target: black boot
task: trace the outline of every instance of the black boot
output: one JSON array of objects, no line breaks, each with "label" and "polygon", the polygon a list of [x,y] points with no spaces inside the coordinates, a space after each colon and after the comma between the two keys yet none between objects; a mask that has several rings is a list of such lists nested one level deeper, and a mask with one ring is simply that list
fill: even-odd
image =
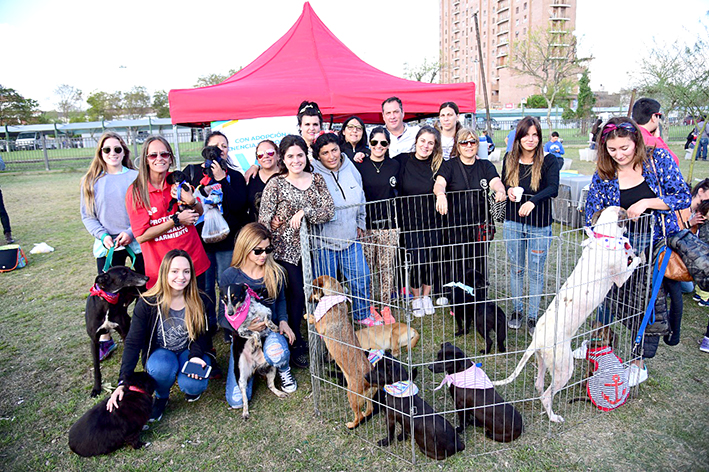
[{"label": "black boot", "polygon": [[15,242],[15,241],[12,237],[11,232],[6,232],[4,233],[7,244],[11,244]]}]

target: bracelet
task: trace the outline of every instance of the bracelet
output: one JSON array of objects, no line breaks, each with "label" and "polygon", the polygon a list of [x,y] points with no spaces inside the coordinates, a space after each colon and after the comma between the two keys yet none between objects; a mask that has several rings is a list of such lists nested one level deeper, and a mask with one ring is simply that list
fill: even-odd
[{"label": "bracelet", "polygon": [[180,226],[179,218],[177,212],[170,216],[175,226],[176,227]]}]

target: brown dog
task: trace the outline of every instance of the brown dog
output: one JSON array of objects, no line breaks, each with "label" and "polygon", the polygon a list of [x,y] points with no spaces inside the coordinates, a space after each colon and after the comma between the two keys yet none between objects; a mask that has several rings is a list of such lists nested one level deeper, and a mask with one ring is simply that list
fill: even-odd
[{"label": "brown dog", "polygon": [[366,350],[375,350],[379,349],[386,350],[391,350],[393,356],[398,357],[402,347],[409,345],[412,350],[415,347],[420,337],[419,333],[413,328],[408,329],[406,324],[397,322],[392,324],[375,326],[361,329],[355,333],[359,341],[361,347]]},{"label": "brown dog", "polygon": [[[347,383],[348,393],[348,399],[355,416],[354,421],[345,423],[349,429],[355,428],[368,416],[372,413],[372,401],[363,399],[363,396],[371,399],[377,389],[366,383],[364,376],[371,370],[371,366],[365,353],[361,348],[349,319],[347,302],[343,301],[332,306],[318,319],[312,314],[304,315],[310,324],[314,324],[317,332],[323,336],[325,343],[330,354],[344,374]],[[327,297],[342,295],[344,290],[337,280],[329,276],[323,275],[313,281],[313,292],[310,298],[311,302],[327,302]],[[364,415],[362,410],[366,403]]]},{"label": "brown dog", "polygon": [[[608,346],[612,348],[616,348],[616,335],[609,325],[604,326],[597,322],[593,322],[594,329],[592,332],[592,336],[585,348],[582,352],[588,364],[586,374],[581,384],[581,389],[585,391],[587,389],[588,379],[594,375],[596,366],[592,361],[588,360],[588,352],[592,350]],[[569,400],[569,404],[578,401],[591,401],[588,395],[577,397]],[[574,355],[576,355],[576,351],[574,351]]]}]

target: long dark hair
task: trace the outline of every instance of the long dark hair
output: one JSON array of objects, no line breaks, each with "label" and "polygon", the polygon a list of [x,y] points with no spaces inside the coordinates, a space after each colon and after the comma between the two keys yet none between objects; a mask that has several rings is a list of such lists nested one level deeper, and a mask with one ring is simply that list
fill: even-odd
[{"label": "long dark hair", "polygon": [[298,135],[286,135],[281,141],[278,148],[279,154],[279,168],[278,175],[288,175],[288,170],[283,161],[287,150],[293,146],[297,146],[301,148],[305,154],[306,158],[306,164],[304,168],[305,172],[313,172],[313,167],[308,158],[308,146],[304,139]]},{"label": "long dark hair", "polygon": [[530,116],[526,116],[519,121],[516,130],[512,151],[508,153],[505,159],[505,167],[506,171],[505,180],[505,184],[509,187],[515,187],[519,185],[520,177],[520,165],[519,161],[522,156],[523,150],[521,143],[521,139],[528,134],[530,128],[535,127],[539,139],[537,146],[533,153],[533,162],[531,172],[531,191],[537,191],[541,181],[541,172],[544,160],[543,147],[541,140],[541,124],[537,118]]}]

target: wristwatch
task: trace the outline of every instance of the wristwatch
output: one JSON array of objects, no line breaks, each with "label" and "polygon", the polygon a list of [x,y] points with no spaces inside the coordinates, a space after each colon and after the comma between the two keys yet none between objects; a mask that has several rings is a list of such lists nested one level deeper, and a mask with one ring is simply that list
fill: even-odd
[{"label": "wristwatch", "polygon": [[178,213],[174,213],[170,218],[171,218],[175,226],[176,227],[180,226],[179,218],[178,217]]}]

